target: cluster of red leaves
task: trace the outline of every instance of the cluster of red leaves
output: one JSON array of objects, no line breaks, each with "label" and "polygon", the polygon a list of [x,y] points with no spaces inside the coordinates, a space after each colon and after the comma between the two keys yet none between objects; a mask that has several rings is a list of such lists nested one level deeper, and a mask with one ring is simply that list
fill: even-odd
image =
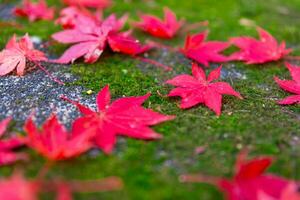
[{"label": "cluster of red leaves", "polygon": [[218,115],[222,114],[221,113],[222,101],[222,95],[232,95],[242,99],[241,95],[232,88],[228,83],[224,82],[213,82],[220,78],[220,73],[222,68],[221,66],[211,72],[207,78],[203,69],[199,67],[194,63],[192,66],[192,72],[193,76],[187,75],[179,75],[172,79],[167,81],[166,83],[178,87],[171,91],[168,95],[169,97],[180,96],[182,99],[180,107],[183,109],[190,108],[198,104],[202,103],[212,110]]},{"label": "cluster of red leaves", "polygon": [[28,35],[26,33],[26,35],[22,37],[18,40],[15,34],[6,45],[5,49],[0,52],[0,76],[6,75],[7,74],[15,70],[16,68],[16,73],[20,76],[24,75],[26,66],[26,61],[36,62],[37,61],[47,61],[47,59],[44,53],[40,51],[35,49]]},{"label": "cluster of red leaves", "polygon": [[297,183],[275,175],[265,173],[272,163],[272,157],[258,157],[251,160],[247,160],[247,152],[241,152],[238,157],[235,166],[235,171],[234,175],[231,179],[223,178],[219,178],[205,177],[201,175],[183,175],[180,177],[181,181],[186,182],[203,182],[212,183],[225,193],[226,199],[231,200],[300,200],[300,192],[299,194]]},{"label": "cluster of red leaves", "polygon": [[[111,154],[119,136],[125,136],[136,139],[151,140],[160,139],[162,136],[154,131],[149,127],[165,121],[173,119],[175,116],[166,116],[145,108],[141,106],[150,95],[120,98],[111,103],[111,96],[108,85],[99,92],[96,101],[98,109],[95,111],[79,103],[64,97],[62,98],[77,106],[83,116],[75,120],[71,131],[67,131],[65,127],[61,125],[54,113],[39,129],[30,117],[24,126],[27,137],[23,138],[16,136],[0,141],[0,165],[10,164],[18,160],[26,158],[24,154],[12,152],[13,150],[25,144],[51,161],[65,160],[78,156],[95,146],[101,149],[106,154]],[[85,63],[93,63],[97,61],[108,45],[112,51],[134,56],[148,51],[152,46],[142,44],[132,36],[131,31],[121,32],[121,31],[128,18],[126,14],[119,19],[113,14],[103,20],[100,9],[93,13],[83,7],[102,9],[112,5],[111,0],[63,0],[64,3],[70,6],[62,10],[56,23],[61,25],[64,29],[63,31],[53,34],[52,38],[61,43],[73,45],[55,62],[64,63],[70,63],[84,56]],[[283,41],[280,45],[273,36],[265,30],[258,28],[260,39],[245,36],[230,38],[228,42],[214,41],[207,41],[208,31],[186,36],[185,45],[180,50],[185,56],[207,67],[212,62],[242,61],[248,64],[260,64],[279,60],[286,57],[292,50],[287,49]],[[300,200],[297,183],[265,172],[272,162],[272,158],[266,157],[256,158],[250,161],[246,160],[246,154],[241,153],[236,164],[235,174],[232,179],[222,178],[212,181],[225,193],[228,200]],[[241,95],[237,92],[226,82],[216,82],[220,77],[222,66],[214,70],[207,77],[204,70],[194,63],[192,67],[192,75],[179,75],[165,82],[176,87],[167,96],[172,97],[178,96],[182,98],[180,108],[185,109],[190,108],[199,104],[204,104],[218,115],[221,115],[222,101],[222,95],[231,95],[242,99]],[[35,49],[27,34],[26,35],[18,40],[15,36],[9,41],[4,50],[0,52],[0,77],[16,70],[17,75],[23,75],[26,70],[26,62],[48,61],[43,52]],[[134,23],[134,26],[156,37],[167,39],[173,38],[184,24],[183,20],[178,20],[175,14],[169,9],[164,8],[164,19],[160,19],[154,16],[145,14],[140,16],[141,20]],[[36,182],[28,181],[18,174],[7,180],[0,180],[0,199],[19,200],[36,200],[40,189]],[[47,6],[44,0],[34,3],[29,0],[24,0],[22,7],[14,9],[15,15],[29,18],[30,21],[42,20],[51,20],[54,16],[54,9]],[[281,88],[296,95],[291,96],[279,101],[279,104],[291,104],[300,102],[300,68],[286,63],[293,80],[281,80],[275,76],[275,80]],[[57,200],[72,200],[70,188],[65,184],[59,184],[57,188],[58,193]],[[9,118],[0,122],[0,137],[4,134],[11,119]],[[231,45],[238,47],[239,51],[227,56],[221,53]],[[185,181],[192,177],[184,176]]]},{"label": "cluster of red leaves", "polygon": [[280,79],[276,77],[274,78],[277,83],[282,89],[294,94],[297,94],[288,97],[278,102],[279,104],[286,105],[291,104],[300,103],[300,68],[299,66],[295,66],[288,63],[286,63],[286,67],[287,67],[291,75],[293,80],[280,80]]},{"label": "cluster of red leaves", "polygon": [[38,3],[34,3],[29,0],[23,0],[23,4],[22,7],[18,7],[14,9],[14,14],[17,16],[24,17],[28,17],[28,18],[31,22],[42,19],[43,20],[52,20],[54,17],[54,8],[48,8],[47,4],[46,4],[45,0],[39,0],[39,2]]},{"label": "cluster of red leaves", "polygon": [[[11,136],[10,138],[6,139],[1,139],[0,142],[0,166],[7,165],[11,164],[18,160],[21,160],[26,159],[26,155],[22,153],[17,153],[13,152],[13,150],[20,147],[24,145],[26,141],[26,139],[20,136]],[[1,121],[0,122],[0,137],[3,137],[6,132],[8,126],[11,120],[11,118],[7,118]],[[11,132],[10,135],[12,134]]]},{"label": "cluster of red leaves", "polygon": [[138,97],[127,97],[121,98],[111,103],[111,98],[108,85],[98,93],[96,104],[97,103],[98,111],[94,111],[85,106],[64,97],[63,98],[77,106],[80,111],[84,116],[74,121],[74,129],[80,131],[84,130],[88,132],[88,134],[93,136],[95,144],[107,154],[111,153],[115,145],[117,135],[139,139],[148,140],[160,139],[161,136],[148,127],[174,118],[174,116],[168,116],[157,113],[149,109],[146,109],[141,106],[148,98],[150,94]]},{"label": "cluster of red leaves", "polygon": [[168,8],[164,8],[164,20],[161,20],[155,16],[151,15],[140,15],[141,21],[139,22],[134,23],[134,26],[156,37],[167,39],[174,37],[177,32],[183,24],[183,20],[177,21],[176,15],[169,9]]},{"label": "cluster of red leaves", "polygon": [[[275,38],[269,33],[261,28],[256,28],[260,36],[260,40],[256,40],[255,38],[243,36],[241,37],[230,38],[229,42],[211,41],[205,42],[208,32],[206,31],[192,36],[188,35],[186,39],[185,46],[180,50],[185,56],[202,64],[205,66],[208,66],[209,62],[218,62],[239,61],[243,61],[249,64],[260,64],[279,60],[283,58],[287,55],[293,50],[289,49],[286,49],[285,42],[283,42],[279,45]],[[225,56],[220,53],[232,45],[234,45],[241,49],[239,51],[234,53],[229,56]]]},{"label": "cluster of red leaves", "polygon": [[[117,136],[125,136],[137,139],[148,140],[160,139],[162,136],[154,131],[149,127],[172,119],[176,116],[169,116],[160,114],[149,109],[143,108],[142,105],[148,98],[150,94],[138,97],[127,97],[121,98],[111,103],[111,98],[108,85],[99,92],[96,102],[99,110],[94,111],[85,106],[64,97],[62,98],[76,105],[83,115],[74,121],[72,131],[68,132],[59,122],[57,118],[54,114],[44,123],[40,130],[35,124],[30,116],[24,126],[24,130],[27,134],[27,138],[17,137],[12,137],[7,140],[0,141],[0,164],[9,164],[19,159],[23,158],[23,154],[14,154],[12,150],[25,144],[45,157],[49,160],[54,161],[69,159],[77,156],[91,149],[95,144],[107,154],[111,153],[115,145]],[[0,136],[3,135],[11,119],[7,118],[0,123]]]}]

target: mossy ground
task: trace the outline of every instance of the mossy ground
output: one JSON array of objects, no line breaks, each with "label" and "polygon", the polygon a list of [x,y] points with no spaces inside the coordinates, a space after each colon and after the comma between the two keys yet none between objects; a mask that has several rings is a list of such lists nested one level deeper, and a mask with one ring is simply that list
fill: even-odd
[{"label": "mossy ground", "polygon": [[[105,85],[109,83],[114,99],[121,96],[142,95],[150,91],[152,95],[145,105],[157,111],[167,114],[174,114],[178,117],[173,121],[156,126],[155,130],[163,134],[165,139],[154,142],[148,142],[125,139],[118,143],[116,151],[110,157],[101,153],[95,157],[88,155],[83,156],[71,161],[59,162],[49,172],[49,177],[64,177],[68,179],[93,179],[115,175],[120,177],[124,180],[125,188],[118,192],[76,195],[76,199],[90,200],[95,199],[201,199],[222,199],[222,195],[213,187],[205,184],[183,184],[178,182],[178,177],[181,173],[194,172],[199,172],[213,176],[231,176],[235,158],[240,149],[247,147],[251,149],[251,155],[257,155],[266,154],[276,156],[276,161],[269,171],[289,178],[300,179],[300,147],[299,118],[300,110],[299,106],[282,107],[276,104],[276,100],[289,95],[279,89],[273,79],[274,74],[284,78],[289,78],[288,72],[282,62],[253,66],[236,63],[224,64],[224,70],[236,69],[248,78],[244,79],[233,79],[227,76],[225,80],[231,83],[246,99],[242,100],[231,97],[225,97],[223,103],[223,113],[219,118],[205,107],[201,106],[182,111],[177,106],[178,101],[164,98],[157,94],[157,90],[166,95],[170,88],[162,84],[162,77],[173,77],[154,68],[149,69],[151,73],[143,73],[141,69],[142,63],[122,55],[115,55],[107,53],[96,63],[91,65],[79,63],[70,66],[71,71],[81,77],[80,81],[73,83],[82,85],[96,92]],[[239,21],[244,18],[252,20],[258,25],[269,31],[279,40],[285,40],[288,46],[293,47],[295,55],[300,52],[300,2],[296,0],[270,0],[266,1],[238,0],[196,0],[182,1],[166,0],[152,1],[132,0],[127,1],[116,0],[114,6],[106,11],[106,15],[114,11],[119,15],[128,12],[131,20],[137,19],[137,11],[151,13],[162,17],[162,6],[167,6],[176,12],[179,17],[183,17],[190,23],[208,20],[210,32],[209,39],[225,40],[233,36],[246,35],[257,36],[255,28],[240,25]],[[27,32],[31,35],[38,36],[47,41],[51,34],[61,29],[52,23],[44,21],[29,23],[23,19],[16,19],[23,28],[9,27],[1,27],[0,45],[2,48],[10,36],[14,33],[21,35]],[[34,176],[44,164],[44,160],[31,151],[32,159],[25,165],[20,163],[29,176]],[[185,34],[180,34],[176,39],[168,41],[156,40],[165,44],[179,46],[183,44]],[[173,67],[189,74],[190,65],[185,62],[174,62]],[[65,46],[55,44],[49,48],[52,53],[60,54],[64,50]],[[204,154],[196,156],[194,152],[195,147],[208,145]],[[7,175],[12,171],[11,166],[0,170],[0,174]],[[61,7],[57,0],[47,0],[52,6]],[[135,34],[142,39],[148,37],[143,33],[136,31]]]}]

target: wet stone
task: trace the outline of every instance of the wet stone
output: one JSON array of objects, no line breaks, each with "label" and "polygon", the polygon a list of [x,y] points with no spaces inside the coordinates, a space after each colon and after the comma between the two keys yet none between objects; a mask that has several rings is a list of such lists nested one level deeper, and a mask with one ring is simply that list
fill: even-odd
[{"label": "wet stone", "polygon": [[[41,124],[52,112],[56,112],[61,122],[69,128],[72,122],[72,121],[80,115],[76,107],[60,98],[63,95],[71,99],[80,101],[83,104],[92,108],[96,108],[95,101],[95,95],[82,95],[87,90],[81,86],[68,86],[71,84],[61,85],[55,82],[47,76],[44,72],[39,69],[35,69],[32,71],[27,73],[25,76],[21,77],[11,75],[5,76],[0,78],[0,119],[10,116],[13,116],[16,123],[16,127],[20,129],[27,118],[34,110],[37,124]],[[71,83],[77,80],[77,77],[68,72],[68,66],[57,65],[53,64],[43,64],[53,76],[65,83]]]}]

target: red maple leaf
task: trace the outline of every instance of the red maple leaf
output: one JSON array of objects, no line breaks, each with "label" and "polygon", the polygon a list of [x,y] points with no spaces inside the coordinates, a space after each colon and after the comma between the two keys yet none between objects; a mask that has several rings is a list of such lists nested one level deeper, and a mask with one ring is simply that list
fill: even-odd
[{"label": "red maple leaf", "polygon": [[[231,200],[279,200],[282,195],[284,194],[286,189],[289,184],[294,182],[272,174],[265,174],[266,171],[272,163],[272,157],[263,156],[257,157],[251,160],[247,160],[247,152],[243,150],[239,155],[236,162],[235,169],[235,173],[233,178],[219,178],[209,177],[197,174],[183,175],[181,177],[181,181],[188,182],[204,182],[212,184],[218,187],[225,193],[226,199]],[[259,198],[261,197],[269,197],[272,199]],[[289,199],[283,199],[286,200],[291,200]]]},{"label": "red maple leaf", "polygon": [[15,35],[10,39],[5,48],[5,49],[0,52],[0,76],[6,75],[7,74],[15,70],[16,68],[17,74],[17,75],[21,76],[25,74],[26,61],[46,61],[47,59],[44,53],[38,50],[34,49],[33,43],[31,41],[28,35],[26,33],[26,35],[22,37],[18,40]]},{"label": "red maple leaf", "polygon": [[65,128],[65,127],[60,124],[56,116],[53,114],[44,124],[41,130],[38,129],[34,123],[31,118],[28,119],[24,127],[25,132],[27,132],[28,136],[28,146],[40,153],[42,155],[50,160],[63,160],[71,158],[80,155],[88,150],[93,146],[90,142],[91,137],[86,131],[82,130],[78,131],[74,129],[71,133],[68,133]]},{"label": "red maple leaf", "polygon": [[112,1],[110,0],[63,0],[64,3],[68,5],[75,6],[81,6],[85,7],[98,8],[102,9],[107,7],[111,5],[112,3]]},{"label": "red maple leaf", "polygon": [[162,135],[160,135],[148,127],[174,118],[174,116],[167,116],[155,112],[150,109],[146,109],[141,106],[150,95],[150,94],[138,97],[127,97],[119,99],[110,104],[111,99],[109,90],[109,86],[105,86],[98,94],[96,102],[97,102],[98,110],[94,111],[78,103],[63,97],[65,99],[76,105],[84,116],[78,119],[74,122],[74,126],[78,131],[82,129],[88,129],[95,137],[95,141],[98,147],[108,154],[111,153],[115,145],[117,136],[125,136],[133,138],[147,140],[160,139]]},{"label": "red maple leaf", "polygon": [[[18,160],[22,160],[26,159],[26,155],[21,153],[17,153],[13,152],[13,150],[22,146],[25,144],[25,138],[23,138],[19,136],[12,136],[8,139],[4,139],[0,140],[0,166],[4,165],[8,165],[13,163],[17,161]],[[10,117],[0,121],[0,137],[3,137],[9,124],[11,120],[11,118]]]},{"label": "red maple leaf", "polygon": [[259,192],[263,192],[268,195],[276,199],[279,199],[281,195],[284,188],[288,185],[289,181],[283,178],[274,175],[268,174],[264,174],[265,172],[272,163],[272,158],[268,157],[261,157],[255,158],[251,160],[246,160],[246,155],[248,154],[241,153],[238,158],[236,165],[236,170],[235,174],[233,178],[228,180],[224,178],[220,180],[218,184],[221,189],[226,192],[227,199],[232,200],[246,199],[249,200],[257,200]]},{"label": "red maple leaf", "polygon": [[269,33],[261,28],[258,27],[257,30],[259,34],[260,38],[259,40],[251,37],[245,37],[247,36],[231,38],[230,43],[240,48],[240,51],[232,54],[229,58],[231,60],[245,61],[248,64],[260,64],[268,62],[280,60],[281,59],[292,51],[292,49],[286,49],[285,41],[279,45],[275,38]]},{"label": "red maple leaf", "polygon": [[27,180],[19,173],[15,173],[10,177],[5,179],[3,178],[0,179],[0,199],[3,200],[38,200],[38,186],[36,182],[32,182]]},{"label": "red maple leaf", "polygon": [[281,80],[277,77],[274,77],[275,80],[280,87],[285,90],[291,93],[296,94],[288,97],[278,102],[279,104],[286,105],[291,104],[300,103],[300,67],[298,66],[292,65],[288,63],[286,63],[286,66],[290,72],[291,75],[293,80]]},{"label": "red maple leaf", "polygon": [[164,19],[162,20],[152,15],[140,15],[141,21],[139,22],[134,23],[134,26],[156,37],[158,37],[168,39],[174,37],[177,32],[183,24],[183,20],[177,21],[176,15],[168,8],[164,8]]},{"label": "red maple leaf", "polygon": [[113,51],[122,53],[126,54],[135,55],[142,53],[150,48],[149,46],[142,46],[136,38],[131,37],[129,32],[123,33],[118,33],[123,26],[127,18],[127,16],[122,17],[120,20],[117,20],[116,16],[113,14],[110,16],[100,24],[97,23],[93,20],[84,20],[77,24],[75,29],[61,31],[51,36],[59,42],[67,44],[73,44],[56,62],[63,63],[67,63],[72,62],[81,57],[84,56],[85,62],[90,63],[96,62],[101,55],[105,48],[107,44],[110,46]]},{"label": "red maple leaf", "polygon": [[23,0],[23,4],[22,7],[15,8],[14,10],[14,14],[17,16],[24,17],[28,17],[31,22],[34,21],[41,19],[44,20],[52,20],[54,17],[54,8],[48,8],[46,3],[45,0],[39,0],[39,2],[38,3],[34,3],[29,0]]},{"label": "red maple leaf", "polygon": [[237,92],[233,90],[229,84],[225,82],[212,82],[220,78],[221,66],[211,72],[207,79],[205,73],[202,68],[198,67],[198,65],[194,63],[192,66],[192,72],[193,76],[184,74],[185,75],[180,75],[170,80],[166,81],[166,83],[170,84],[177,87],[171,91],[168,95],[169,97],[180,96],[182,99],[180,107],[183,109],[189,108],[201,103],[205,104],[208,107],[212,110],[218,115],[222,114],[221,113],[222,101],[222,95],[232,95],[242,99],[241,95]]},{"label": "red maple leaf", "polygon": [[60,11],[60,15],[58,19],[56,20],[56,24],[60,24],[65,29],[73,29],[75,28],[77,24],[81,23],[83,21],[95,20],[96,22],[94,23],[100,23],[102,19],[102,13],[98,11],[98,12],[94,14],[90,12],[88,10],[81,7],[80,8],[75,6],[72,6],[65,8]]},{"label": "red maple leaf", "polygon": [[209,62],[224,62],[228,61],[228,58],[220,53],[230,46],[231,45],[227,42],[213,41],[205,41],[207,37],[208,33],[208,31],[204,31],[204,32],[198,34],[192,35],[188,35],[186,38],[185,44],[184,48],[181,49],[181,51],[185,56],[202,64],[205,66],[209,66]]}]

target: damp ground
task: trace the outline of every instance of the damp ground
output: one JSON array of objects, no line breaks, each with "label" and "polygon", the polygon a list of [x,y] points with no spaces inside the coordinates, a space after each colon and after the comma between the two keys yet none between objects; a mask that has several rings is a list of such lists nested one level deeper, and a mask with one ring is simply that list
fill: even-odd
[{"label": "damp ground", "polygon": [[[15,117],[16,129],[20,129],[23,121],[33,109],[37,110],[37,119],[39,123],[49,115],[52,110],[59,111],[62,122],[67,125],[79,114],[76,109],[59,98],[61,94],[80,101],[93,108],[95,96],[102,87],[109,84],[113,98],[142,95],[151,91],[152,95],[144,105],[159,112],[178,115],[175,120],[153,127],[164,136],[164,139],[154,142],[146,142],[122,138],[118,141],[117,148],[111,156],[106,156],[98,151],[93,151],[75,160],[57,163],[49,172],[49,177],[61,177],[72,179],[93,179],[114,175],[119,176],[124,180],[125,188],[118,192],[76,195],[75,200],[112,199],[197,199],[220,200],[223,196],[213,187],[206,184],[183,184],[178,181],[178,176],[183,173],[198,172],[212,176],[231,176],[235,157],[242,148],[250,148],[252,156],[266,154],[276,157],[276,161],[269,171],[288,178],[300,179],[300,145],[300,109],[298,105],[284,107],[277,105],[276,101],[290,95],[278,88],[272,77],[290,78],[283,61],[262,65],[245,65],[241,63],[227,63],[223,65],[222,79],[228,82],[243,95],[244,101],[227,96],[223,99],[223,114],[219,117],[202,105],[183,111],[178,108],[179,99],[169,99],[165,97],[171,87],[164,84],[166,80],[182,73],[190,73],[190,61],[180,54],[161,48],[152,51],[143,56],[173,67],[174,71],[166,72],[151,65],[120,54],[105,53],[99,61],[94,64],[85,64],[79,61],[70,66],[46,65],[50,72],[68,83],[65,87],[52,82],[42,71],[37,69],[20,78],[8,76],[0,78],[1,93],[0,116],[1,120],[11,112]],[[104,13],[116,12],[119,16],[125,12],[130,12],[132,21],[137,19],[137,11],[150,13],[161,16],[162,6],[168,6],[180,16],[192,23],[209,20],[210,40],[225,40],[233,36],[246,35],[257,36],[253,24],[259,25],[269,31],[279,40],[285,40],[288,46],[295,49],[294,54],[300,56],[300,20],[300,3],[296,0],[249,1],[245,0],[203,1],[194,0],[177,2],[172,0],[149,1],[115,1],[115,6]],[[46,51],[52,57],[59,55],[66,49],[66,45],[59,45],[50,40],[50,35],[61,29],[51,23],[43,21],[30,23],[23,19],[10,17],[3,13],[0,5],[0,16],[6,15],[1,21],[15,23],[1,23],[1,31],[0,44],[2,48],[14,32],[20,35],[28,33],[42,43],[51,44]],[[28,176],[34,177],[45,162],[33,152],[29,151],[33,161],[26,163],[18,163],[15,167],[23,168]],[[176,47],[183,46],[185,34],[180,33],[175,39],[166,41],[152,39],[165,45]],[[10,175],[12,167],[0,168],[0,175]],[[206,146],[206,151],[199,156],[194,153],[195,148]],[[146,34],[136,31],[135,35],[142,40],[149,38]],[[60,4],[55,0],[48,0],[49,3],[59,8]],[[214,63],[207,72],[219,66]],[[91,95],[86,94],[90,89]],[[201,27],[198,31],[205,30]],[[13,1],[9,1],[10,7]]]}]

